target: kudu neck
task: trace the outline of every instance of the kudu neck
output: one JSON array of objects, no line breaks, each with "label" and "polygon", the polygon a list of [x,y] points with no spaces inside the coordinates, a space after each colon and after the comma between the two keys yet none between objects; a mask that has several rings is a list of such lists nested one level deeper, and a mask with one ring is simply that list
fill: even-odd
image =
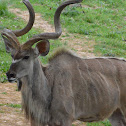
[{"label": "kudu neck", "polygon": [[[31,70],[30,68],[29,74],[26,78],[25,76],[26,85],[25,83],[22,89],[22,96],[24,107],[25,105],[24,110],[29,113],[27,113],[25,114],[33,113],[35,121],[39,123],[44,122],[42,123],[46,123],[48,122],[50,118],[49,113],[49,108],[51,100],[50,93],[51,95],[51,91],[48,85],[48,82],[46,78],[42,69],[42,67],[41,63],[37,57],[33,63],[32,68]],[[29,114],[28,116],[30,116]],[[28,97],[25,97],[26,96]]]},{"label": "kudu neck", "polygon": [[47,99],[51,99],[49,98],[50,96],[51,90],[48,84],[48,81],[43,71],[41,62],[40,61],[37,57],[33,63],[33,67],[32,65],[33,68],[30,69],[29,74],[24,80],[27,81],[24,83],[28,83],[26,85],[31,89],[32,93],[33,94],[35,95],[33,96],[38,96],[34,99],[39,99],[39,98],[43,101],[47,102]]},{"label": "kudu neck", "polygon": [[42,69],[42,66],[40,60],[37,58],[36,58],[33,63],[30,69],[29,74],[27,77],[28,81],[29,81],[30,85],[38,84],[43,83],[41,84],[46,83],[46,78]]},{"label": "kudu neck", "polygon": [[29,69],[29,74],[23,78],[22,79],[23,83],[33,90],[34,92],[36,89],[36,92],[39,92],[39,90],[44,93],[45,91],[45,94],[49,94],[50,92],[49,86],[48,85],[48,81],[43,71],[41,62],[40,61],[37,57],[31,66],[30,71]]}]

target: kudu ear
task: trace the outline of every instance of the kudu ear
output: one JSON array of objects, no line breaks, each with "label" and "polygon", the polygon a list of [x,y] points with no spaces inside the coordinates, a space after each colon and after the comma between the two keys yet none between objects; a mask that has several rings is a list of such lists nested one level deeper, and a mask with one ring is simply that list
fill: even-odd
[{"label": "kudu ear", "polygon": [[5,44],[6,52],[8,53],[12,53],[15,49],[10,41],[7,37],[3,36],[2,37],[3,39]]},{"label": "kudu ear", "polygon": [[38,44],[37,42],[36,49],[39,55],[44,56],[46,56],[49,52],[50,48],[50,44],[48,40],[44,40],[40,41]]}]

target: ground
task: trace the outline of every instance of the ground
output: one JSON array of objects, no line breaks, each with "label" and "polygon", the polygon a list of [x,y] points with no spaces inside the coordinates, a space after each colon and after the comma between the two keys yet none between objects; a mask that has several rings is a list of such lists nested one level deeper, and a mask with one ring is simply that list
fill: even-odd
[{"label": "ground", "polygon": [[20,92],[17,91],[17,85],[15,84],[5,83],[1,83],[0,86],[0,126],[23,126],[25,125],[30,126],[28,122],[24,117],[23,113],[22,113],[20,105],[21,103],[21,96]]},{"label": "ground", "polygon": [[[15,84],[5,83],[1,83],[0,86],[0,126],[26,126],[24,125],[30,126],[29,122],[26,120],[21,110],[21,105],[20,107],[21,101],[21,93],[17,91],[17,85]],[[85,37],[78,34],[74,34],[74,35],[67,33],[65,29],[63,34],[69,34],[69,36],[67,37],[61,37],[61,41],[68,41],[68,46],[69,46],[77,51],[76,53],[80,56],[92,57],[96,57],[95,56],[93,53],[93,47],[95,43],[96,42],[92,41]],[[49,25],[47,21],[44,21],[39,13],[36,13],[36,21],[34,25],[35,29],[36,28],[42,29],[45,33],[45,31],[50,32],[54,31],[54,30],[53,26]],[[10,9],[10,11],[14,13],[19,17],[20,17],[26,21],[28,20],[28,13],[26,10],[25,12],[15,8],[16,9]],[[78,126],[85,126],[85,124],[81,122],[77,121],[73,123],[75,124],[73,125]],[[80,37],[75,37],[78,36]]]}]

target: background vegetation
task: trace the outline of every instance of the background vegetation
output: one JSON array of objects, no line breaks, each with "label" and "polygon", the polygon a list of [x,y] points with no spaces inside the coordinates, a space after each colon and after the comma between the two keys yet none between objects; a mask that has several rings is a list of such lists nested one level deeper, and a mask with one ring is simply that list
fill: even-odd
[{"label": "background vegetation", "polygon": [[[95,40],[94,52],[96,55],[99,53],[104,56],[119,57],[121,57],[126,58],[126,5],[126,1],[124,0],[83,0],[81,6],[79,6],[67,7],[64,11],[61,17],[61,19],[62,27],[66,29],[69,33],[73,34],[77,33],[78,34],[85,35],[83,36],[88,37],[92,40]],[[8,11],[8,7],[15,8],[13,7],[19,8],[26,11],[26,7],[18,0],[0,0],[0,31],[1,31],[5,28],[14,29],[12,30],[19,29],[25,26],[24,21]],[[35,9],[35,11],[41,13],[43,18],[48,21],[49,21],[50,24],[53,24],[53,16],[56,9],[63,0],[30,0]],[[6,80],[5,73],[8,69],[10,64],[11,64],[11,59],[10,55],[5,52],[5,47],[2,39],[0,36],[0,82],[5,82]],[[40,31],[33,28],[29,33],[21,37],[19,37],[20,42],[24,43],[27,39],[35,34],[39,33]],[[56,41],[51,41],[51,51],[49,55],[50,55],[52,51],[56,48],[60,46],[65,43],[60,43],[60,39]],[[90,123],[86,125],[90,126],[110,126],[110,125],[107,120],[106,122],[94,123]],[[43,62],[43,63],[47,63],[48,59],[48,55],[46,58],[41,58]]]}]

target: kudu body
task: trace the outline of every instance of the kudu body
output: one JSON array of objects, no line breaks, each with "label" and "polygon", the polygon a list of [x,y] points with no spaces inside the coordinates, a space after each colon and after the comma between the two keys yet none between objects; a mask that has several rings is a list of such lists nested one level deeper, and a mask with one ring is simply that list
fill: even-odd
[{"label": "kudu body", "polygon": [[[125,95],[126,87],[126,61],[122,59],[112,58],[101,58],[83,59],[74,55],[70,52],[63,49],[57,52],[49,61],[49,63],[46,67],[42,66],[38,58],[39,55],[45,56],[49,51],[49,43],[48,39],[54,39],[58,38],[61,34],[62,30],[60,24],[60,13],[67,5],[81,2],[83,0],[72,0],[65,2],[57,9],[54,17],[55,29],[55,33],[45,33],[36,35],[21,46],[16,37],[23,35],[29,31],[33,25],[35,17],[33,8],[32,7],[28,0],[23,0],[29,10],[30,16],[29,22],[25,28],[17,31],[13,31],[6,29],[1,33],[5,43],[6,51],[11,53],[13,61],[7,74],[8,79],[11,83],[16,80],[18,81],[18,89],[21,90],[22,96],[22,107],[28,119],[31,120],[31,126],[43,126],[47,125],[52,126],[71,126],[74,120],[80,120],[86,122],[99,121],[108,118],[113,126],[126,126],[126,93]],[[37,43],[36,47],[32,49],[32,45]]]}]

